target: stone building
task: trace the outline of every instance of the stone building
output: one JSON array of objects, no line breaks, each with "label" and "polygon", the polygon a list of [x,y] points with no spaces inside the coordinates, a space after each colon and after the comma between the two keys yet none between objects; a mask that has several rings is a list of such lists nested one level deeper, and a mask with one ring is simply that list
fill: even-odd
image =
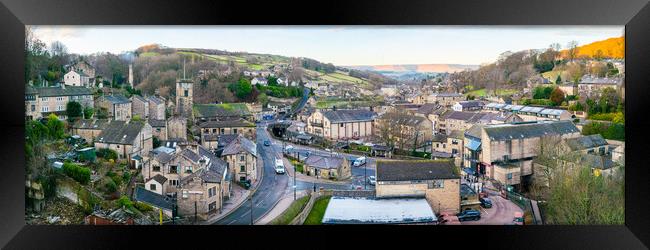
[{"label": "stone building", "polygon": [[107,110],[109,119],[119,121],[124,121],[132,119],[132,110],[131,101],[127,98],[122,95],[117,94],[115,95],[101,96],[97,102],[99,107]]},{"label": "stone building", "polygon": [[176,114],[182,116],[186,118],[192,118],[193,94],[193,84],[190,80],[184,79],[180,79],[176,84]]},{"label": "stone building", "polygon": [[149,102],[144,97],[137,95],[133,95],[130,99],[132,107],[132,114],[133,116],[137,115],[142,119],[148,119],[149,117]]},{"label": "stone building", "polygon": [[372,128],[376,113],[368,110],[329,110],[327,111],[316,111],[308,118],[307,127],[307,133],[313,134],[330,140],[349,139],[359,138],[372,136]]},{"label": "stone building", "polygon": [[105,119],[80,119],[72,124],[72,134],[81,136],[83,138],[88,142],[93,142],[99,135],[106,126],[109,121]]},{"label": "stone building", "polygon": [[59,86],[51,87],[34,87],[27,85],[25,91],[25,115],[27,120],[36,119],[49,116],[51,114],[55,114],[61,119],[67,119],[67,111],[66,113],[67,104],[72,101],[80,103],[84,107],[94,108],[92,89],[84,87],[67,86],[64,84],[60,84]]},{"label": "stone building", "polygon": [[148,121],[152,128],[152,135],[159,139],[160,140],[165,141],[169,139],[168,134],[168,123],[166,120],[162,120],[150,119]]},{"label": "stone building", "polygon": [[116,151],[119,159],[124,159],[131,161],[137,154],[140,158],[150,152],[153,146],[152,137],[152,128],[148,123],[136,121],[111,121],[96,138],[95,147],[98,149],[107,148]]},{"label": "stone building", "polygon": [[187,140],[187,119],[183,117],[179,116],[174,116],[167,120],[167,135],[169,139],[180,139]]},{"label": "stone building", "polygon": [[431,103],[438,104],[445,107],[450,107],[456,103],[465,100],[465,98],[462,94],[456,93],[435,93],[428,96],[427,97],[426,103]]},{"label": "stone building", "polygon": [[318,176],[325,179],[342,180],[349,179],[351,176],[351,170],[349,161],[345,157],[329,156],[323,156],[312,154],[307,157],[304,162],[305,171],[311,176]]},{"label": "stone building", "polygon": [[255,140],[255,130],[256,126],[255,124],[240,118],[238,119],[229,120],[211,121],[207,121],[198,124],[201,130],[201,137],[209,140],[208,137],[212,138],[216,135],[237,134],[241,134],[250,139]]},{"label": "stone building", "polygon": [[424,197],[436,213],[446,211],[455,213],[460,211],[460,176],[459,169],[449,160],[428,160],[424,161],[377,161],[376,192],[377,198],[389,198]]},{"label": "stone building", "polygon": [[224,147],[220,157],[226,161],[231,172],[233,180],[238,182],[247,181],[256,181],[258,177],[257,174],[257,144],[241,135],[237,135],[239,136]]},{"label": "stone building", "polygon": [[147,99],[148,103],[148,111],[149,109],[148,115],[150,119],[162,120],[166,119],[166,112],[165,100],[160,97],[153,96],[149,96]]}]

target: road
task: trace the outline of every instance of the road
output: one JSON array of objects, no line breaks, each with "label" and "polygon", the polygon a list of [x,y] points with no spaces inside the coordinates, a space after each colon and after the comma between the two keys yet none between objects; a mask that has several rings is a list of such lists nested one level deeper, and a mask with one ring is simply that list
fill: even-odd
[{"label": "road", "polygon": [[[257,147],[258,157],[261,157],[263,164],[263,168],[264,177],[260,185],[254,194],[252,199],[253,205],[253,220],[257,220],[270,211],[273,207],[280,199],[286,190],[289,189],[290,180],[287,175],[277,175],[274,170],[274,159],[281,151],[275,151],[275,148],[263,146],[263,142],[269,139],[265,124],[259,124],[257,130]],[[246,201],[243,205],[224,218],[214,223],[220,225],[251,225],[251,210],[250,201]]]},{"label": "road", "polygon": [[481,207],[481,219],[478,221],[466,221],[460,223],[463,225],[511,225],[513,221],[515,212],[524,212],[521,208],[512,202],[502,197],[496,192],[491,190],[487,190],[488,196],[491,200],[493,205],[492,208],[485,209]]}]

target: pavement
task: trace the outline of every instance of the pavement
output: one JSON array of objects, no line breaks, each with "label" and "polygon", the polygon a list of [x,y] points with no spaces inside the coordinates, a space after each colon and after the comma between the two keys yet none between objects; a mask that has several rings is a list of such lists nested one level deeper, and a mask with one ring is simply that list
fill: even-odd
[{"label": "pavement", "polygon": [[[280,200],[275,206],[275,207],[268,212],[264,217],[255,222],[255,225],[265,225],[269,223],[274,219],[282,214],[285,210],[289,208],[294,201],[293,192],[286,192]],[[304,190],[296,193],[296,199],[304,197],[308,193]]]}]

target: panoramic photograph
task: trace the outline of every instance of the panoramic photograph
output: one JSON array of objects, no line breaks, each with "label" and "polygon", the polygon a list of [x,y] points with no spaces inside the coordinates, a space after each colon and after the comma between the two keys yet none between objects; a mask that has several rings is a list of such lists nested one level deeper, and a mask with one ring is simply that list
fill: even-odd
[{"label": "panoramic photograph", "polygon": [[425,225],[625,225],[625,26],[32,26],[25,26],[25,222],[29,225],[335,225],[358,224]]}]

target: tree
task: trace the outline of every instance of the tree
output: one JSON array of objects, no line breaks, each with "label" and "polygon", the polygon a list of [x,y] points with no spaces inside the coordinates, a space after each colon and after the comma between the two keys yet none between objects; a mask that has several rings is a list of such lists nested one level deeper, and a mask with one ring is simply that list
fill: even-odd
[{"label": "tree", "polygon": [[578,83],[582,77],[585,73],[584,67],[581,63],[574,62],[572,63],[567,64],[567,73],[569,77],[574,83]]},{"label": "tree", "polygon": [[276,77],[269,76],[267,79],[267,84],[270,86],[277,86],[278,84],[277,80],[279,79]]},{"label": "tree", "polygon": [[66,113],[68,117],[68,120],[72,121],[75,117],[76,118],[82,117],[83,113],[83,109],[82,105],[78,102],[74,101],[71,101],[67,103],[66,108]]},{"label": "tree", "polygon": [[560,84],[562,83],[561,74],[558,74],[556,79],[555,82],[555,83],[559,85]]},{"label": "tree", "polygon": [[65,124],[61,121],[59,119],[55,114],[50,114],[48,117],[47,126],[49,133],[50,140],[51,139],[63,139],[64,135],[64,130]]},{"label": "tree", "polygon": [[83,111],[84,117],[86,119],[91,119],[94,113],[94,109],[90,107],[85,107]]},{"label": "tree", "polygon": [[237,84],[232,84],[231,91],[235,93],[236,96],[240,99],[245,99],[251,94],[253,89],[249,79],[244,78],[240,78]]},{"label": "tree", "polygon": [[107,109],[103,107],[100,107],[97,111],[96,115],[97,119],[107,119],[109,114]]},{"label": "tree", "polygon": [[565,99],[565,95],[563,91],[558,87],[556,87],[552,92],[550,95],[550,99],[554,104],[556,106],[561,104]]},{"label": "tree", "polygon": [[577,41],[573,40],[567,44],[567,58],[571,61],[572,61],[577,57],[579,50],[577,46],[579,46],[578,45]]}]

